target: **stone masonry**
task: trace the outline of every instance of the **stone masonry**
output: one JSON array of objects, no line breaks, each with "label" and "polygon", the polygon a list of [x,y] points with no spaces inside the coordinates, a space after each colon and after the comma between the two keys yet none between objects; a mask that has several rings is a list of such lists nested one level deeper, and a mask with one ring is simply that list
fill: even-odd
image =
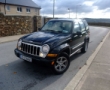
[{"label": "stone masonry", "polygon": [[24,34],[31,33],[33,30],[32,20],[33,20],[31,16],[4,16],[1,12],[0,14],[0,37],[7,36],[15,35]]}]

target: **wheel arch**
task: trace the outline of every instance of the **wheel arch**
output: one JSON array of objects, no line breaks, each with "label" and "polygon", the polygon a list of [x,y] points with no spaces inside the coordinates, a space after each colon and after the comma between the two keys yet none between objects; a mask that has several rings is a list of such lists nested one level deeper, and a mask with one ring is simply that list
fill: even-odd
[{"label": "wheel arch", "polygon": [[54,49],[53,49],[51,53],[55,53],[60,54],[63,52],[67,53],[69,56],[71,53],[71,52],[69,44],[65,43],[66,44],[63,44],[59,46]]}]

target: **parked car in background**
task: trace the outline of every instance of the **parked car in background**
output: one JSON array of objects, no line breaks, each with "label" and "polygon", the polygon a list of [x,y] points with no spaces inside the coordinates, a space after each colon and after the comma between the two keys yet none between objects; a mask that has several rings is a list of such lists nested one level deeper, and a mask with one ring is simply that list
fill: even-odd
[{"label": "parked car in background", "polygon": [[56,74],[61,74],[65,72],[68,68],[70,65],[70,57],[76,53],[77,53],[80,49],[82,53],[85,53],[87,51],[89,42],[90,36],[89,28],[87,23],[86,20],[80,19],[53,19],[49,21],[37,32],[32,33],[27,35],[23,37],[18,40],[17,49],[16,47],[15,52],[16,56],[24,60],[31,62],[35,60],[38,61],[48,62],[52,67],[52,68]]}]

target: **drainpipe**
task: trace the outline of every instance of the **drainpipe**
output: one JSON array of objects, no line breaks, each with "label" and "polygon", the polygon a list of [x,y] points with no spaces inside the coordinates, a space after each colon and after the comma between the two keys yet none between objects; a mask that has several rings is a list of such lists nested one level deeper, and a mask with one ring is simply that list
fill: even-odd
[{"label": "drainpipe", "polygon": [[6,14],[6,7],[5,9],[6,4],[6,0],[5,1],[4,8],[5,16]]}]

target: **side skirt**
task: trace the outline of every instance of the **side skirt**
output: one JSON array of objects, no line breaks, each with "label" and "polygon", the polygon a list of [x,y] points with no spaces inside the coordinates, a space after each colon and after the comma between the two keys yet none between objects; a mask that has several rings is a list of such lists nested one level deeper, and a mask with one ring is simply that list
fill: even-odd
[{"label": "side skirt", "polygon": [[76,51],[71,54],[70,53],[70,57],[76,53],[80,50],[82,49],[82,47],[76,50]]}]

